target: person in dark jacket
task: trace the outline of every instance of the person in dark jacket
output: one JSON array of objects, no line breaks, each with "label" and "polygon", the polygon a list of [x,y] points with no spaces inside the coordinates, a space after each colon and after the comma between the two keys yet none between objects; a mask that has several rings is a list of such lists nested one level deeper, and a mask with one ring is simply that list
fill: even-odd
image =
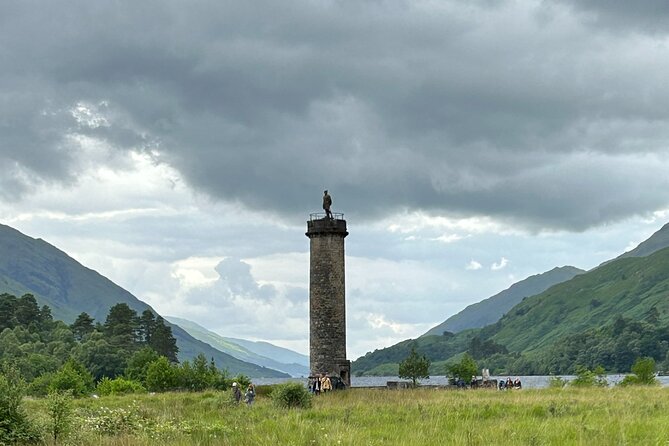
[{"label": "person in dark jacket", "polygon": [[241,400],[242,396],[240,388],[237,382],[233,382],[232,386],[234,399],[236,404],[239,404]]}]

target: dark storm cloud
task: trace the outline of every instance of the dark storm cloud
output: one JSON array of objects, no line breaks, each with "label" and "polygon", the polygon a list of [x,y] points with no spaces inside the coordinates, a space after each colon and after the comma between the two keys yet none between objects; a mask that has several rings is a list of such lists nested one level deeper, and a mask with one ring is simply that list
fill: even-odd
[{"label": "dark storm cloud", "polygon": [[632,1],[624,0],[565,0],[565,3],[572,4],[577,11],[584,13],[584,17],[588,22],[608,27],[615,31],[626,30],[633,30],[637,32],[665,34],[669,33],[669,3],[664,0],[636,0]]},{"label": "dark storm cloud", "polygon": [[[415,209],[454,214],[484,214],[516,220],[529,226],[578,229],[667,206],[669,198],[649,192],[669,186],[661,168],[667,166],[666,151],[669,140],[669,89],[664,76],[669,66],[667,49],[648,36],[613,36],[583,24],[579,11],[557,2],[267,2],[150,2],[107,5],[93,2],[36,4],[20,2],[0,5],[1,62],[0,109],[0,162],[18,165],[40,177],[72,178],[76,173],[76,153],[67,146],[67,135],[82,134],[102,139],[121,149],[147,150],[180,171],[191,185],[215,197],[295,218],[318,209],[322,189],[333,191],[334,209],[370,219],[396,210]],[[78,103],[106,104],[97,111],[110,125],[81,125],[69,111]]]}]

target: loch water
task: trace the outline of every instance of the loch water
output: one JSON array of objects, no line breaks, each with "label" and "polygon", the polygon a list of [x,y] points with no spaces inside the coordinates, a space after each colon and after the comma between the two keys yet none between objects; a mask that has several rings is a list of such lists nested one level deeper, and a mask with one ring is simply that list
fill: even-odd
[{"label": "loch water", "polygon": [[[386,376],[354,377],[351,383],[352,387],[385,387],[388,381],[401,381],[398,377]],[[552,376],[524,376],[510,375],[513,381],[517,376],[521,381],[523,388],[530,389],[548,388]],[[307,378],[255,378],[253,382],[260,385],[267,384],[276,384],[291,381],[307,383]],[[422,385],[447,385],[448,381],[447,377],[443,376],[433,376],[428,379],[419,380]],[[614,374],[606,376],[610,386],[620,382],[624,378],[625,374]],[[669,376],[658,376],[657,379],[659,380],[662,387],[669,387]],[[562,375],[560,377],[568,381],[572,380],[576,377],[572,375]],[[510,376],[491,376],[491,379],[505,380]]]}]

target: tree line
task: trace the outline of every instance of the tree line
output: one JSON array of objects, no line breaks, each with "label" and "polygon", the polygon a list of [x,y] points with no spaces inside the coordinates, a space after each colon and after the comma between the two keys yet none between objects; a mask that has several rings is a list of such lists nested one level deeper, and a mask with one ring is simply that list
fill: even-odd
[{"label": "tree line", "polygon": [[42,395],[54,390],[68,390],[80,395],[91,393],[97,388],[107,393],[118,393],[141,390],[161,391],[181,389],[200,390],[207,388],[226,388],[230,381],[225,370],[218,370],[212,358],[210,362],[201,354],[191,362],[185,361],[179,365],[177,345],[170,326],[148,309],[139,314],[123,302],[111,307],[103,324],[84,312],[80,313],[72,324],[53,319],[50,307],[38,305],[34,295],[28,294],[18,297],[8,294],[0,294],[0,365],[3,370],[14,369],[28,384],[28,392],[34,395]]}]

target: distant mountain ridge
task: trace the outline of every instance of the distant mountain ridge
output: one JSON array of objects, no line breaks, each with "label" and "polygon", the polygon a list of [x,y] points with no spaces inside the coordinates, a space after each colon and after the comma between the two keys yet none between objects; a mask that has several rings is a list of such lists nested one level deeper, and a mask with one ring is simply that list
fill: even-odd
[{"label": "distant mountain ridge", "polygon": [[632,257],[645,257],[669,246],[669,222],[660,229],[654,233],[646,240],[642,242],[635,248],[618,256],[616,259]]},{"label": "distant mountain ridge", "polygon": [[[240,339],[224,337],[217,334],[194,322],[182,318],[167,316],[167,320],[181,327],[194,337],[213,346],[213,347],[238,359],[271,368],[289,374],[294,377],[309,376],[309,358],[296,352],[265,342],[257,342]],[[288,362],[279,358],[292,358],[295,362]]]},{"label": "distant mountain ridge", "polygon": [[572,266],[564,266],[555,268],[544,273],[531,276],[514,284],[507,289],[493,296],[471,305],[425,333],[424,335],[441,335],[446,331],[454,333],[467,329],[484,327],[497,321],[507,312],[526,297],[532,296],[540,293],[554,285],[568,280],[586,271]]},{"label": "distant mountain ridge", "polygon": [[[34,239],[9,226],[0,224],[0,292],[6,292],[20,296],[25,293],[32,293],[40,304],[45,304],[51,307],[54,318],[70,323],[82,312],[86,312],[103,324],[110,307],[118,303],[126,303],[139,314],[147,308],[157,314],[150,306],[97,272],[85,267],[62,251],[41,239]],[[206,343],[196,339],[177,325],[170,324],[179,349],[179,358],[182,360],[194,358],[198,353],[204,353],[207,358],[214,358],[219,368],[227,368],[231,374],[242,373],[252,377],[288,377],[286,373],[242,361],[218,350]]]},{"label": "distant mountain ridge", "polygon": [[[653,330],[664,334],[669,323],[669,246],[669,225],[665,225],[647,240],[634,249],[589,271],[578,274],[535,295],[526,297],[508,311],[501,319],[482,328],[468,329],[455,334],[427,335],[366,354],[351,365],[354,374],[379,374],[396,373],[398,362],[405,358],[413,345],[433,361],[433,373],[442,373],[445,362],[456,360],[464,352],[472,349],[473,341],[478,340],[479,347],[484,342],[508,349],[509,355],[490,354],[482,357],[493,362],[486,367],[521,367],[524,372],[544,374],[571,367],[571,373],[576,363],[573,358],[579,357],[582,365],[590,360],[594,365],[615,363],[619,371],[622,363],[628,368],[636,356],[653,356],[669,365],[669,337],[666,341],[652,336]],[[617,336],[621,326],[630,326],[625,336]],[[608,331],[610,338],[602,335]]]}]

